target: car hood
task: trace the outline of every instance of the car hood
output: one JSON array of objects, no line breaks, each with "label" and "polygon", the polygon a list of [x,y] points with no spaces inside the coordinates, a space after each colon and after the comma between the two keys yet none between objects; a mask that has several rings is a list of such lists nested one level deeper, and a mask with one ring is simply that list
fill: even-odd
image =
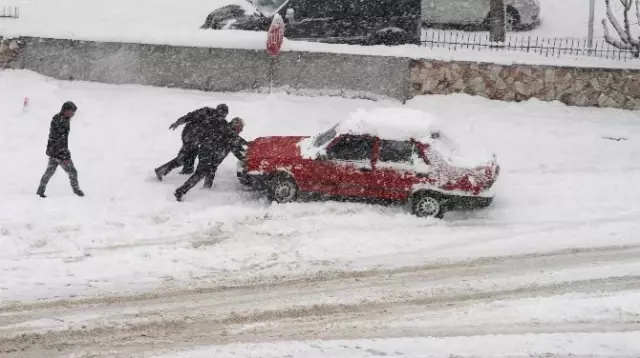
[{"label": "car hood", "polygon": [[298,143],[302,140],[309,137],[301,136],[273,136],[271,137],[260,137],[254,140],[249,147],[247,155],[247,159],[264,158],[271,158],[276,157],[280,158],[285,157],[301,157],[301,152]]}]

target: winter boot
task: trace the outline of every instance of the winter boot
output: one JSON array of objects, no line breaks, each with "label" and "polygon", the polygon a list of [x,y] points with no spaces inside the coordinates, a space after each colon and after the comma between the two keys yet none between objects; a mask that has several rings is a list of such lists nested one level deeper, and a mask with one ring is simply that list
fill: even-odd
[{"label": "winter boot", "polygon": [[42,198],[46,198],[47,196],[45,194],[45,189],[41,188],[38,188],[37,193],[37,195],[41,197]]},{"label": "winter boot", "polygon": [[153,171],[155,171],[156,176],[159,181],[162,181],[163,177],[163,173],[160,172],[159,168],[157,168]]}]

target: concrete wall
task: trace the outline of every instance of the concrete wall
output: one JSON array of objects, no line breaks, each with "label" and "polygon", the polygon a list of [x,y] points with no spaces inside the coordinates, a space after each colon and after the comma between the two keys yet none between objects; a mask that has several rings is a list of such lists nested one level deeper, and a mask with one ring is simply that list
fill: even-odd
[{"label": "concrete wall", "polygon": [[18,59],[9,64],[11,68],[28,69],[56,79],[93,81],[116,84],[137,84],[214,91],[263,91],[271,86],[271,73],[273,73],[273,85],[294,93],[317,92],[349,96],[386,97],[402,100],[408,96],[409,59],[390,57],[364,56],[353,57],[348,55],[325,53],[283,52],[278,61],[272,61],[264,51],[232,49],[186,47],[31,38],[21,38],[24,46]]},{"label": "concrete wall", "polygon": [[579,68],[521,65],[505,65],[461,62],[454,63],[429,60],[418,60],[411,63],[411,95],[462,93],[466,93],[504,101],[519,101],[535,98],[545,101],[556,100],[573,106],[609,107],[635,110],[640,109],[640,70],[627,70],[588,68]]}]

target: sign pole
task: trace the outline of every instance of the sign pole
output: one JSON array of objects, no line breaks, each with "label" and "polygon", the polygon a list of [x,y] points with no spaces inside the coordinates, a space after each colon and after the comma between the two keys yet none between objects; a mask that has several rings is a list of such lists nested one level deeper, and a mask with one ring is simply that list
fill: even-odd
[{"label": "sign pole", "polygon": [[270,85],[270,89],[269,93],[271,94],[273,90],[274,77],[275,73],[275,68],[278,56],[283,42],[284,36],[284,30],[285,26],[284,21],[280,15],[277,12],[273,17],[272,23],[268,31],[266,48],[267,52],[270,57],[269,75]]},{"label": "sign pole", "polygon": [[590,0],[589,3],[589,12],[588,33],[588,45],[589,49],[593,49],[593,39],[594,29],[595,7],[595,0]]}]

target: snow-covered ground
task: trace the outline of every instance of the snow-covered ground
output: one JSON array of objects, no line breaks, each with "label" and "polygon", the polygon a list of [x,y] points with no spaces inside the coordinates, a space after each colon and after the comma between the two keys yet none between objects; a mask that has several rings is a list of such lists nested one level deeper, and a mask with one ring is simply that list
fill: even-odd
[{"label": "snow-covered ground", "polygon": [[[209,12],[230,3],[247,5],[245,0],[163,0],[163,6],[157,6],[157,0],[138,0],[134,2],[123,0],[4,0],[0,5],[20,5],[20,19],[0,19],[0,37],[28,36],[99,41],[106,41],[210,47],[261,49],[266,48],[266,32],[199,30]],[[282,51],[332,52],[390,56],[405,56],[415,58],[429,58],[441,60],[476,61],[510,64],[514,63],[640,69],[640,61],[621,61],[567,54],[558,58],[539,54],[510,51],[501,52],[464,50],[450,51],[443,48],[425,48],[412,45],[388,47],[384,46],[362,46],[318,43],[301,41],[284,40]],[[542,12],[542,25],[532,31],[512,33],[519,36],[566,38],[585,38],[587,34],[588,14],[587,0],[540,0]],[[605,16],[604,2],[597,1],[595,36],[600,40],[603,32],[600,22]],[[612,5],[615,11],[621,7],[615,0]]]},{"label": "snow-covered ground", "polygon": [[[419,97],[403,106],[421,110],[441,119],[440,127],[458,142],[495,151],[502,169],[492,207],[471,213],[449,213],[444,220],[424,220],[411,216],[402,207],[332,202],[303,202],[275,206],[256,194],[243,191],[235,179],[235,158],[230,156],[219,169],[213,190],[194,189],[178,204],[171,193],[187,178],[175,172],[159,183],[152,169],[175,156],[180,145],[179,133],[168,130],[169,124],[184,113],[204,105],[229,104],[230,115],[246,118],[245,139],[268,135],[310,135],[323,131],[359,108],[402,107],[396,102],[246,93],[228,94],[53,80],[27,71],[4,71],[0,73],[0,167],[0,323],[0,355],[11,357],[40,357],[55,346],[62,358],[82,351],[106,357],[148,356],[153,350],[171,357],[299,357],[446,356],[516,356],[520,355],[637,356],[638,314],[640,222],[639,156],[640,113],[609,109],[578,108],[543,102],[507,103],[463,95]],[[63,170],[55,174],[44,200],[34,194],[46,163],[45,148],[50,118],[66,100],[74,100],[80,108],[72,124],[70,146],[86,198],[74,197]],[[31,100],[25,110],[22,105],[25,95]]]},{"label": "snow-covered ground", "polygon": [[284,342],[249,344],[234,344],[157,356],[161,358],[207,358],[211,357],[230,358],[268,358],[291,357],[319,358],[323,357],[344,358],[403,357],[433,358],[440,357],[618,357],[637,357],[640,347],[636,339],[638,332],[627,332],[623,333],[519,335],[499,335],[464,337],[434,338],[392,338],[388,339]]},{"label": "snow-covered ground", "polygon": [[[415,219],[401,207],[332,202],[303,202],[275,206],[256,194],[243,191],[235,177],[235,158],[231,156],[220,167],[213,190],[194,189],[178,204],[171,193],[187,178],[176,171],[158,183],[152,169],[175,156],[180,144],[179,133],[168,130],[169,124],[189,110],[224,102],[248,123],[243,136],[316,134],[360,108],[403,107],[398,102],[299,97],[280,94],[216,93],[52,80],[28,71],[1,71],[0,76],[0,320],[0,356],[9,358],[62,357],[150,357],[174,358],[227,357],[505,357],[639,357],[640,235],[640,163],[640,112],[576,107],[536,101],[509,103],[462,95],[419,97],[403,105],[439,117],[444,131],[461,143],[495,151],[502,169],[492,207],[472,213],[448,213],[444,220]],[[22,0],[22,20],[0,20],[0,34],[232,47],[264,48],[264,33],[198,31],[206,13],[229,0],[152,1]],[[75,101],[80,109],[72,124],[70,145],[86,198],[74,197],[62,169],[52,179],[45,200],[34,195],[46,163],[45,150],[50,118],[67,99]],[[586,0],[541,0],[543,25],[522,35],[582,38],[586,32]],[[424,56],[424,50],[404,47],[386,49],[289,42],[284,49]],[[511,57],[431,51],[431,57],[481,60],[558,63],[521,54]],[[614,63],[595,62],[591,64],[615,67]],[[25,95],[31,99],[26,109],[22,106]]]},{"label": "snow-covered ground", "polygon": [[[552,251],[571,248],[640,244],[640,192],[635,184],[640,180],[640,148],[636,137],[640,132],[639,113],[618,110],[573,108],[557,103],[503,103],[465,95],[420,97],[406,103],[407,107],[425,110],[443,119],[444,129],[461,142],[486,148],[496,153],[503,169],[494,205],[487,210],[468,214],[451,213],[444,221],[421,220],[406,213],[404,208],[333,202],[272,205],[251,193],[241,191],[235,177],[235,158],[230,156],[221,167],[213,190],[192,189],[184,203],[176,203],[171,193],[187,178],[174,172],[161,183],[154,179],[152,169],[172,158],[179,148],[179,133],[166,129],[177,117],[199,106],[228,102],[232,115],[247,119],[246,138],[267,135],[314,134],[327,128],[358,108],[397,107],[398,103],[330,98],[311,98],[243,93],[220,94],[145,87],[57,81],[24,71],[0,72],[0,106],[3,110],[0,137],[0,166],[4,168],[0,188],[0,301],[48,299],[101,294],[126,290],[147,290],[156,287],[211,282],[218,283],[266,275],[296,275],[334,269],[364,269],[456,261],[481,257]],[[44,153],[50,118],[65,100],[74,100],[80,109],[73,123],[70,145],[87,198],[74,197],[62,170],[52,180],[46,201],[34,195],[47,159]],[[23,96],[31,98],[27,111],[22,110]],[[618,142],[604,137],[625,138]]]}]

